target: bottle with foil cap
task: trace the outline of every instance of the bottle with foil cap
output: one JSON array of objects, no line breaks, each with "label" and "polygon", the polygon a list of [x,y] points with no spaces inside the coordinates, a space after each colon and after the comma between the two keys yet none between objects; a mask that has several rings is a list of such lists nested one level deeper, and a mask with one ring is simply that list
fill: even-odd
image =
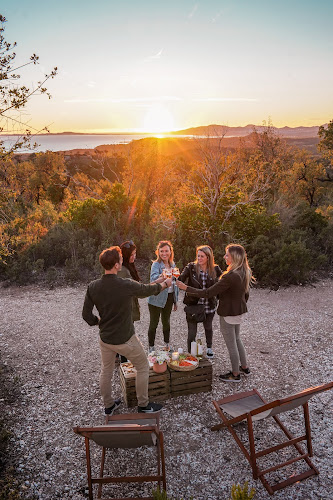
[{"label": "bottle with foil cap", "polygon": [[198,333],[197,340],[197,356],[198,358],[202,358],[203,354],[203,345],[202,340],[200,335]]},{"label": "bottle with foil cap", "polygon": [[189,353],[193,356],[197,356],[197,350],[198,352],[197,343],[196,341],[192,341],[191,344],[191,353]]}]

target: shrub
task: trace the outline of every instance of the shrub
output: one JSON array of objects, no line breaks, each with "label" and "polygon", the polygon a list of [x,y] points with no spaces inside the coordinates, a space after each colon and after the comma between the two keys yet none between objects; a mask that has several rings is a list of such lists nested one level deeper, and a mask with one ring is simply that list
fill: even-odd
[{"label": "shrub", "polygon": [[253,487],[250,491],[249,493],[248,488],[248,482],[247,480],[242,488],[240,484],[235,484],[232,486],[231,493],[231,499],[229,500],[250,500],[254,497],[255,493],[255,491]]},{"label": "shrub", "polygon": [[256,277],[262,285],[282,285],[299,284],[309,279],[313,269],[320,267],[326,262],[326,257],[322,255],[314,255],[312,251],[306,246],[305,239],[305,235],[299,231],[295,231],[286,234],[282,232],[274,238],[262,235],[257,237],[249,247],[248,252],[251,266]]}]

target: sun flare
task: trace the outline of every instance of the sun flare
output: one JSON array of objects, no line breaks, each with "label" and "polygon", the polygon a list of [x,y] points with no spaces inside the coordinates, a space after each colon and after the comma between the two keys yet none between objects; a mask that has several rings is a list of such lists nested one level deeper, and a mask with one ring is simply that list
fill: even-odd
[{"label": "sun flare", "polygon": [[144,131],[151,133],[159,133],[172,131],[175,128],[174,119],[170,111],[165,107],[160,105],[156,105],[149,108],[144,118]]}]

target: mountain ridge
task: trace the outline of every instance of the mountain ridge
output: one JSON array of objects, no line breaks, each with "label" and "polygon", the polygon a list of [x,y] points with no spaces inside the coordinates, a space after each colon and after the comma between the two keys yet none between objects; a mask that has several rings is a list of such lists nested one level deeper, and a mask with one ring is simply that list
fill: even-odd
[{"label": "mountain ridge", "polygon": [[[197,135],[202,136],[213,135],[217,136],[223,134],[227,137],[245,137],[255,130],[262,131],[267,128],[264,126],[258,126],[251,124],[249,124],[243,127],[231,127],[224,125],[211,124],[205,126],[193,127],[176,131],[169,134],[172,135]],[[306,138],[317,137],[319,129],[319,126],[312,126],[308,127],[304,126],[293,127],[286,126],[282,127],[270,127],[283,137],[296,138]],[[323,124],[325,127],[327,124]]]}]

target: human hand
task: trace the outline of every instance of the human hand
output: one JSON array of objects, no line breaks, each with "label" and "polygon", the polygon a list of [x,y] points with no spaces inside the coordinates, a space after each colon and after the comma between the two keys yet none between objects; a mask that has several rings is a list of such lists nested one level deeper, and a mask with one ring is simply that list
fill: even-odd
[{"label": "human hand", "polygon": [[182,282],[178,280],[176,280],[176,284],[177,286],[180,290],[184,290],[184,292],[187,288],[187,285],[186,285]]},{"label": "human hand", "polygon": [[175,303],[173,307],[173,310],[176,311],[177,311],[178,307],[176,303]]},{"label": "human hand", "polygon": [[163,282],[167,284],[167,287],[170,287],[172,284],[172,278],[168,278]]}]

